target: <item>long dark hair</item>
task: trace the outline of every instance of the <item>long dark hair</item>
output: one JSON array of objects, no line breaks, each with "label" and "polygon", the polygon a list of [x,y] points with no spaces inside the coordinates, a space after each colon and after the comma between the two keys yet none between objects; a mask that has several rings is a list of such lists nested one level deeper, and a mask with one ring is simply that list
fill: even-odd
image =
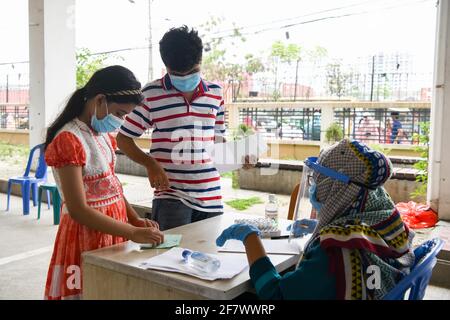
[{"label": "long dark hair", "polygon": [[47,130],[45,145],[45,149],[51,143],[60,129],[66,124],[79,116],[83,113],[85,106],[87,100],[94,97],[99,94],[105,94],[107,102],[140,104],[144,97],[140,92],[141,84],[130,70],[121,66],[110,66],[96,71],[84,87],[76,90],[71,96],[62,112],[58,116],[55,121],[51,124]]}]

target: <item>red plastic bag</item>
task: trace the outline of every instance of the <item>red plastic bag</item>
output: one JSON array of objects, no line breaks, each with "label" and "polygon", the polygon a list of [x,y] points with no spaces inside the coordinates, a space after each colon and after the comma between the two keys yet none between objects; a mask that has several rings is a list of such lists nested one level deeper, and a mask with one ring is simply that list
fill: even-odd
[{"label": "red plastic bag", "polygon": [[396,209],[400,212],[402,219],[407,226],[413,229],[427,228],[435,226],[438,220],[438,216],[429,206],[411,201],[407,203],[403,202],[396,204]]}]

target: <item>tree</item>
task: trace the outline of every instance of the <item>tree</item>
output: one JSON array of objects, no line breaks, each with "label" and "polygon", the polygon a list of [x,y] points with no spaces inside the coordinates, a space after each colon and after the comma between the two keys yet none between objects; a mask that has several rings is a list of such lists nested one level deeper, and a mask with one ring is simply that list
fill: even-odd
[{"label": "tree", "polygon": [[76,82],[77,88],[82,88],[89,80],[94,73],[101,68],[105,67],[105,60],[109,57],[105,54],[93,55],[88,48],[81,48],[76,54],[77,67],[76,72]]},{"label": "tree", "polygon": [[223,18],[213,16],[207,21],[200,26],[200,36],[204,39],[206,39],[205,48],[205,53],[202,60],[202,73],[207,78],[214,81],[226,81],[230,70],[230,63],[227,63],[228,53],[227,51],[228,45],[235,46],[237,41],[244,42],[245,38],[240,34],[238,26],[237,28],[234,23],[231,35],[211,37],[209,36],[220,33],[224,20]]},{"label": "tree", "polygon": [[342,64],[340,61],[335,61],[335,62],[327,65],[327,81],[328,91],[331,96],[337,96],[340,100],[342,96],[344,96],[347,90],[347,86],[351,78],[352,74],[348,72],[344,72]]},{"label": "tree", "polygon": [[291,65],[294,60],[297,64],[295,89],[297,87],[298,73],[298,66],[301,59],[301,53],[302,49],[299,45],[295,44],[290,44],[286,45],[281,41],[276,41],[271,45],[270,60],[272,65],[271,70],[274,75],[274,88],[273,97],[275,101],[280,97],[280,93],[278,87],[278,77],[279,69],[283,64],[287,64]]},{"label": "tree", "polygon": [[[245,74],[252,74],[264,71],[264,66],[261,59],[251,54],[245,55],[245,62],[239,62],[236,56],[230,57],[228,49],[246,41],[240,32],[238,27],[233,22],[233,27],[231,30],[231,35],[218,37],[209,38],[206,43],[205,48],[206,53],[203,58],[202,65],[202,72],[205,77],[213,81],[219,81],[226,84],[225,92],[230,86],[232,90],[232,98],[235,102],[239,96]],[[204,31],[202,38],[208,39],[208,35],[213,34],[217,34],[222,27],[224,20],[223,18],[211,17],[210,20],[200,26]]]},{"label": "tree", "polygon": [[[317,72],[317,67],[322,64],[324,59],[328,56],[328,52],[326,48],[319,46],[317,46],[312,49],[306,50],[306,54],[308,61],[311,63],[312,67],[311,74],[313,75],[309,77],[310,81],[309,82],[308,87],[311,88],[313,84],[313,78],[316,78],[319,73],[321,73],[321,71]],[[308,90],[307,98],[309,98],[309,92]]]}]

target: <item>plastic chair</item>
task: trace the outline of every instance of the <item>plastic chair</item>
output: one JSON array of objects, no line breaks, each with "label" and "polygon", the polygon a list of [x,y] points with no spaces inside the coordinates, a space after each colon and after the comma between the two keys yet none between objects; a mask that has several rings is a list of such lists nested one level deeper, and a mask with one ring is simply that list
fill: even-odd
[{"label": "plastic chair", "polygon": [[[37,199],[38,185],[47,181],[47,166],[45,162],[44,151],[44,144],[40,144],[32,148],[30,152],[28,162],[25,171],[24,175],[20,177],[14,177],[10,178],[8,182],[7,199],[7,207],[6,211],[8,211],[10,206],[10,198],[12,186],[14,184],[18,184],[21,186],[23,205],[23,214],[28,216],[30,209],[29,203],[30,199],[30,190],[31,188],[33,204],[35,207],[37,204]],[[35,152],[39,151],[39,158],[38,163],[34,177],[29,176]],[[50,201],[50,195],[48,191],[47,194],[48,201]]]},{"label": "plastic chair", "polygon": [[416,256],[415,264],[411,272],[406,276],[388,293],[382,298],[385,300],[404,300],[407,289],[410,289],[408,300],[422,300],[425,294],[425,291],[431,277],[433,268],[436,264],[437,260],[436,256],[443,247],[443,241],[438,238],[427,241],[415,249],[414,252]]},{"label": "plastic chair", "polygon": [[[58,225],[60,221],[60,217],[61,199],[59,192],[56,185],[47,184],[43,184],[39,186],[38,195],[38,221],[40,218],[41,209],[42,195],[42,191],[45,191],[44,190],[48,193],[50,192],[52,196],[53,214],[54,225]],[[50,208],[50,201],[48,201],[48,208]]]},{"label": "plastic chair", "polygon": [[287,220],[293,220],[295,211],[295,208],[298,196],[300,184],[297,184],[291,193],[289,206]]}]

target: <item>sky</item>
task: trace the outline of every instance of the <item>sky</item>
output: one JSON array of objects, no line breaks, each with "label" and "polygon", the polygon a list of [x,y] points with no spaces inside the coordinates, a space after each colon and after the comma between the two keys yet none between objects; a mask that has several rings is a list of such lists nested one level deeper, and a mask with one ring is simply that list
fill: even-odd
[{"label": "sky", "polygon": [[[277,40],[299,44],[308,49],[318,45],[327,48],[329,56],[348,60],[381,52],[405,52],[415,54],[418,72],[431,72],[433,67],[436,20],[436,2],[432,0],[281,0],[274,1],[262,0],[231,0],[216,2],[201,0],[151,0],[152,20],[152,35],[154,75],[159,76],[163,67],[158,50],[158,42],[168,29],[184,24],[197,28],[214,16],[224,19],[218,33],[205,35],[204,43],[211,37],[226,36],[233,23],[242,29],[247,41],[231,48],[230,52],[235,54],[237,60],[249,52],[256,55],[268,50],[273,42]],[[93,52],[107,51],[148,46],[148,0],[99,0],[76,0],[76,46],[89,48]],[[26,74],[27,65],[3,66],[3,62],[28,61],[28,0],[0,0],[0,84],[5,74],[20,70]],[[144,84],[147,80],[148,60],[148,49],[117,52],[121,60],[113,59],[109,62],[117,62],[130,68]],[[289,31],[289,39],[285,38]]]}]

